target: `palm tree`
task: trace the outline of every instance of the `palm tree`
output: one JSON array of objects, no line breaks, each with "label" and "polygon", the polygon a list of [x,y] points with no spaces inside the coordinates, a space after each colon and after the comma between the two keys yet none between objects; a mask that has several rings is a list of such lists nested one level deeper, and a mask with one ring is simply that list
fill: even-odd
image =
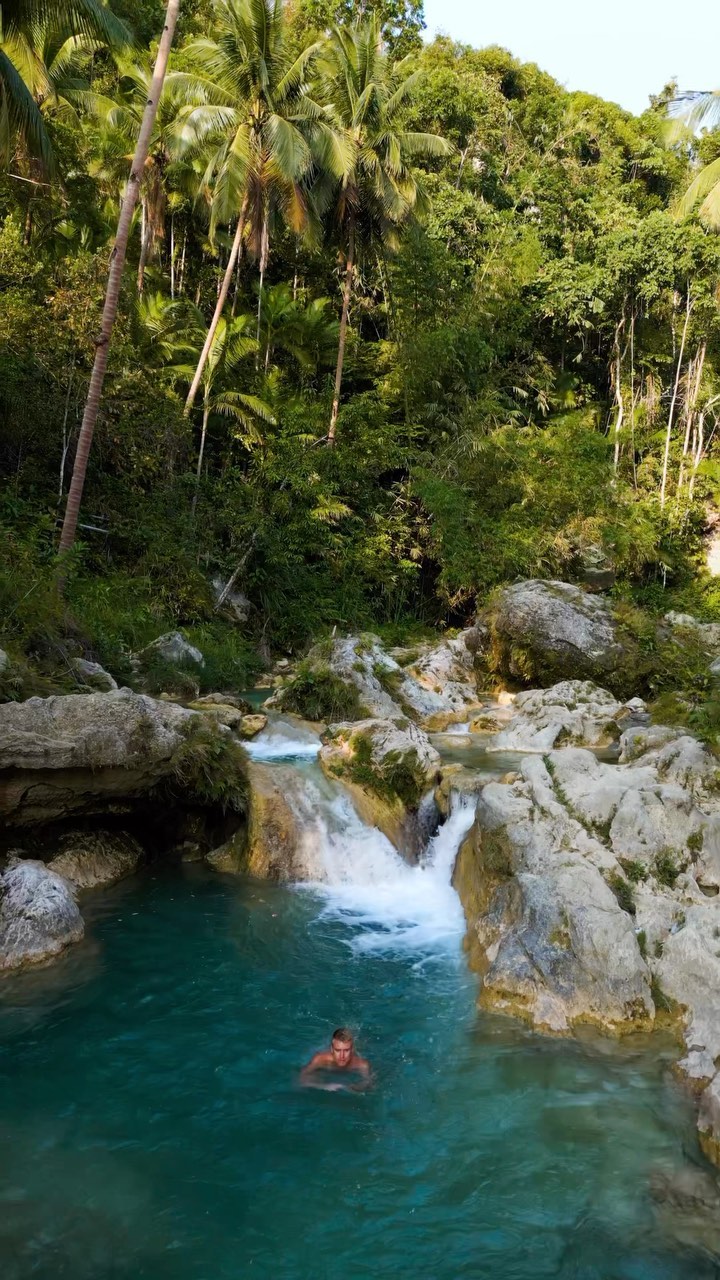
[{"label": "palm tree", "polygon": [[309,98],[306,82],[307,68],[321,46],[312,44],[293,59],[287,50],[284,0],[217,0],[217,38],[196,41],[190,51],[213,86],[214,124],[208,108],[198,120],[198,139],[217,139],[207,170],[207,182],[212,188],[211,237],[217,225],[237,219],[235,233],[213,316],[186,401],[185,414],[190,414],[245,238],[260,267],[259,315],[273,219],[279,217],[298,234],[307,226],[307,200],[303,182],[319,156],[339,173],[341,161],[331,128],[320,107]]},{"label": "palm tree", "polygon": [[450,145],[437,135],[405,131],[402,121],[403,109],[418,87],[419,73],[409,73],[407,59],[392,64],[383,49],[377,16],[372,16],[355,27],[336,27],[331,31],[320,66],[322,94],[337,129],[342,131],[347,143],[347,163],[339,183],[331,195],[334,206],[334,221],[341,239],[344,262],[344,279],[334,395],[327,443],[332,446],[335,441],[352,286],[359,247],[378,242],[391,249],[397,246],[400,229],[422,202],[422,189],[410,166],[413,157],[445,156],[451,151]]},{"label": "palm tree", "polygon": [[[146,263],[156,254],[165,233],[165,219],[168,196],[168,183],[175,169],[181,170],[185,158],[195,145],[195,125],[188,127],[188,117],[197,115],[205,99],[204,86],[192,75],[175,71],[166,75],[148,149],[140,192],[141,222],[140,252],[137,281],[138,292],[143,293]],[[121,90],[117,100],[98,99],[95,113],[99,124],[96,146],[99,156],[92,169],[95,175],[118,185],[125,182],[142,121],[144,108],[148,96],[151,74],[145,66],[121,60],[118,64],[121,81]]]},{"label": "palm tree", "polygon": [[[233,434],[247,447],[262,443],[258,423],[275,424],[271,408],[260,397],[238,390],[234,385],[240,364],[257,351],[257,343],[252,335],[253,319],[248,314],[228,320],[221,316],[203,373],[202,386],[202,422],[192,512],[196,509],[209,423],[213,414],[231,418],[235,424]],[[151,345],[152,355],[159,357],[165,376],[173,383],[190,381],[197,357],[205,335],[204,317],[198,307],[186,301],[174,301],[160,294],[140,298],[138,305],[138,320]]]},{"label": "palm tree", "polygon": [[61,554],[70,550],[74,543],[88,460],[107,366],[111,337],[118,306],[121,281],[133,212],[137,199],[150,140],[164,80],[178,16],[180,0],[168,0],[164,26],[159,45],[151,84],[131,170],[121,208],[115,242],[112,252],[100,331],[76,453],[59,547]]},{"label": "palm tree", "polygon": [[120,48],[130,43],[131,37],[126,27],[101,0],[0,0],[0,161],[7,165],[20,139],[28,155],[41,162],[48,172],[54,169],[54,156],[41,110],[42,104],[55,97],[62,82],[73,78],[77,68],[72,65],[81,47],[106,45],[112,48]]},{"label": "palm tree", "polygon": [[[683,217],[691,213],[699,204],[698,215],[705,224],[715,230],[720,230],[720,155],[701,169],[679,202],[678,213]],[[675,103],[685,103],[685,109],[681,111],[681,117],[686,125],[694,132],[703,124],[712,128],[720,123],[720,90],[681,94]]]},{"label": "palm tree", "polygon": [[264,291],[262,303],[262,346],[264,350],[264,366],[266,374],[277,346],[295,359],[301,369],[311,374],[316,373],[319,367],[334,363],[339,327],[337,321],[328,314],[330,303],[328,298],[320,298],[307,302],[302,298],[293,296],[293,291],[287,283],[279,283]]}]

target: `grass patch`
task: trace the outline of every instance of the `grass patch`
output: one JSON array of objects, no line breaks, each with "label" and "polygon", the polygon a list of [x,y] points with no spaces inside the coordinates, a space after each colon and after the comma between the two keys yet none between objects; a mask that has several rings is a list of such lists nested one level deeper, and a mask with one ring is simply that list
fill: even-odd
[{"label": "grass patch", "polygon": [[183,740],[171,758],[171,767],[177,785],[181,790],[185,800],[193,800],[204,805],[219,805],[222,809],[245,813],[248,806],[248,787],[246,769],[248,758],[240,743],[228,732],[198,716],[188,723]]},{"label": "grass patch", "polygon": [[627,878],[631,883],[636,884],[646,881],[648,877],[648,870],[645,864],[640,861],[626,858],[619,858],[618,860]]},{"label": "grass patch", "polygon": [[409,809],[416,809],[426,788],[426,779],[415,748],[404,752],[396,751],[388,753],[383,760],[382,765],[377,765],[372,758],[372,743],[368,737],[358,733],[350,742],[354,752],[353,760],[341,771],[350,781],[372,792],[391,803],[398,799]]},{"label": "grass patch", "polygon": [[667,850],[663,850],[656,857],[654,865],[654,875],[656,879],[660,884],[670,888],[674,887],[681,870],[676,860],[671,852]]},{"label": "grass patch", "polygon": [[334,673],[326,662],[312,662],[307,659],[299,665],[296,675],[282,691],[281,700],[282,709],[299,715],[309,720],[332,722],[360,720],[368,714],[355,687],[344,681]]},{"label": "grass patch", "polygon": [[633,917],[636,913],[636,906],[632,886],[619,872],[613,871],[607,875],[606,880],[609,887],[615,896],[621,909],[625,911]]}]

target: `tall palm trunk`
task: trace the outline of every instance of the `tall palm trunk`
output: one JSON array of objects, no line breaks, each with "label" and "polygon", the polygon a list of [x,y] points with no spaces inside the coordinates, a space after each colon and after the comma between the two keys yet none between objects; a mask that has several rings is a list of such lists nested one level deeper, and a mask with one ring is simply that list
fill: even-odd
[{"label": "tall palm trunk", "polygon": [[150,140],[165,76],[179,11],[180,0],[168,0],[164,25],[129,178],[119,217],[117,233],[111,256],[100,334],[96,342],[96,351],[77,448],[59,547],[60,553],[69,551],[74,543],[88,460],[107,366],[111,336],[118,306],[120,287],[133,211],[137,200]]},{"label": "tall palm trunk", "polygon": [[256,360],[256,370],[259,366],[263,294],[265,273],[269,255],[269,236],[268,213],[266,209],[262,227],[261,236],[260,266],[258,300],[256,341],[257,345]]},{"label": "tall palm trunk", "polygon": [[188,417],[192,410],[207,360],[228,294],[235,266],[241,252],[243,237],[249,202],[249,197],[245,194],[232,247],[217,300],[214,313],[188,394],[184,409],[184,416]]},{"label": "tall palm trunk", "polygon": [[679,352],[676,373],[666,432],[660,495],[660,506],[662,511],[665,507],[669,458],[675,409],[678,393],[685,345],[692,307],[690,288],[688,284],[686,299],[686,311]]},{"label": "tall palm trunk", "polygon": [[354,220],[350,221],[345,279],[343,295],[343,303],[340,327],[334,394],[330,423],[327,439],[328,446],[333,447],[335,443],[337,421],[339,409],[350,300],[354,265],[355,237]]}]

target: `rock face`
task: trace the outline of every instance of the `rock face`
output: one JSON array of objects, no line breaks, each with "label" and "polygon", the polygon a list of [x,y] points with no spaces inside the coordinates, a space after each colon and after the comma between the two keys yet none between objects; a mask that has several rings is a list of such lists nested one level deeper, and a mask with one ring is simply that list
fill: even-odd
[{"label": "rock face", "polygon": [[285,766],[272,766],[252,763],[248,766],[249,802],[247,829],[240,831],[220,848],[207,855],[206,862],[215,870],[235,874],[244,874],[277,881],[292,881],[313,878],[305,857],[303,827],[289,799],[297,785],[297,771]]},{"label": "rock face", "polygon": [[48,864],[48,869],[66,880],[78,891],[108,886],[135,872],[143,856],[142,848],[130,834],[101,831],[67,833],[62,837],[60,851]]},{"label": "rock face", "polygon": [[10,970],[41,962],[57,955],[67,947],[83,938],[84,926],[71,887],[67,881],[47,868],[42,862],[22,860],[9,867],[0,878],[0,970]]},{"label": "rock face", "polygon": [[[427,729],[441,729],[456,720],[466,718],[469,710],[480,705],[475,682],[472,655],[467,646],[464,634],[424,650],[413,664],[403,666],[385,651],[377,636],[350,636],[334,640],[329,651],[324,647],[309,655],[308,663],[323,666],[332,676],[353,688],[364,716],[393,719],[407,715]],[[267,704],[283,708],[283,690]]]},{"label": "rock face", "polygon": [[687,1051],[681,1065],[700,1093],[699,1129],[706,1152],[720,1162],[720,803],[717,761],[695,740],[668,728],[629,729],[622,737],[620,765],[601,763],[590,751],[569,747],[524,760],[518,779],[506,784],[491,783],[480,792],[474,825],[459,854],[454,879],[467,913],[470,960],[483,975],[481,1004],[519,1014],[543,1029],[561,1032],[584,1021],[615,1031],[650,1025],[656,1017],[672,1018],[684,1036]]},{"label": "rock face", "polygon": [[488,742],[488,749],[500,751],[508,750],[545,752],[563,744],[574,744],[597,747],[606,746],[620,738],[623,724],[632,716],[640,716],[644,711],[644,703],[636,698],[632,704],[621,704],[612,694],[588,681],[567,680],[544,690],[540,689],[521,692],[515,698],[509,723]]},{"label": "rock face", "polygon": [[374,719],[332,726],[328,729],[319,757],[322,768],[329,778],[339,778],[350,793],[355,808],[365,822],[378,828],[404,856],[415,859],[424,845],[425,833],[420,809],[423,798],[433,787],[439,776],[440,757],[422,729],[403,717],[393,721]]},{"label": "rock face", "polygon": [[528,683],[549,684],[569,674],[578,678],[602,680],[603,675],[615,670],[624,654],[609,605],[602,597],[589,594],[576,585],[557,581],[527,580],[502,589],[478,620],[479,651],[487,656],[492,670],[498,674]]},{"label": "rock face", "polygon": [[0,815],[9,825],[25,825],[55,820],[72,812],[95,813],[104,811],[110,804],[146,791],[169,773],[173,756],[194,713],[124,689],[107,693],[32,698],[24,702],[0,704]]}]

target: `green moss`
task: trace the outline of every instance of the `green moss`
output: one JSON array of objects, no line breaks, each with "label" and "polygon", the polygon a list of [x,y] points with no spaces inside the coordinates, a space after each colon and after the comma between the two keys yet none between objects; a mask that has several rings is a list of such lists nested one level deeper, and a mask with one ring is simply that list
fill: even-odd
[{"label": "green moss", "polygon": [[353,759],[343,768],[343,773],[350,781],[372,792],[391,803],[399,799],[407,809],[416,809],[426,787],[426,778],[415,748],[405,752],[395,751],[387,753],[380,766],[372,760],[372,741],[364,735],[358,734],[352,738]]},{"label": "green moss", "polygon": [[651,979],[651,994],[657,1012],[668,1015],[674,1015],[679,1012],[679,1005],[675,1000],[664,992],[656,975],[653,975]]},{"label": "green moss", "polygon": [[631,885],[624,878],[619,872],[613,871],[607,875],[606,882],[614,894],[621,909],[633,916],[636,914],[636,906],[634,896]]},{"label": "green moss", "polygon": [[661,939],[657,939],[654,946],[654,954],[655,958],[661,958],[664,950],[664,945]]},{"label": "green moss", "polygon": [[231,734],[198,716],[189,723],[182,742],[171,758],[171,766],[177,785],[186,801],[193,800],[205,805],[218,805],[223,809],[246,813],[248,802],[248,789],[246,768],[248,758],[243,748]]},{"label": "green moss", "polygon": [[704,835],[702,829],[689,834],[687,841],[687,847],[689,852],[694,856],[702,852],[704,843]]},{"label": "green moss", "polygon": [[647,959],[648,952],[647,949],[647,936],[645,930],[640,930],[636,935],[638,947],[641,955],[643,959]]},{"label": "green moss", "polygon": [[368,712],[361,702],[357,689],[337,676],[325,662],[317,663],[307,659],[299,665],[296,675],[283,690],[280,701],[283,709],[292,712],[312,721],[349,721],[363,719]]},{"label": "green moss", "polygon": [[549,933],[549,942],[554,946],[563,950],[569,950],[571,946],[571,937],[568,929],[564,926],[557,926]]}]

